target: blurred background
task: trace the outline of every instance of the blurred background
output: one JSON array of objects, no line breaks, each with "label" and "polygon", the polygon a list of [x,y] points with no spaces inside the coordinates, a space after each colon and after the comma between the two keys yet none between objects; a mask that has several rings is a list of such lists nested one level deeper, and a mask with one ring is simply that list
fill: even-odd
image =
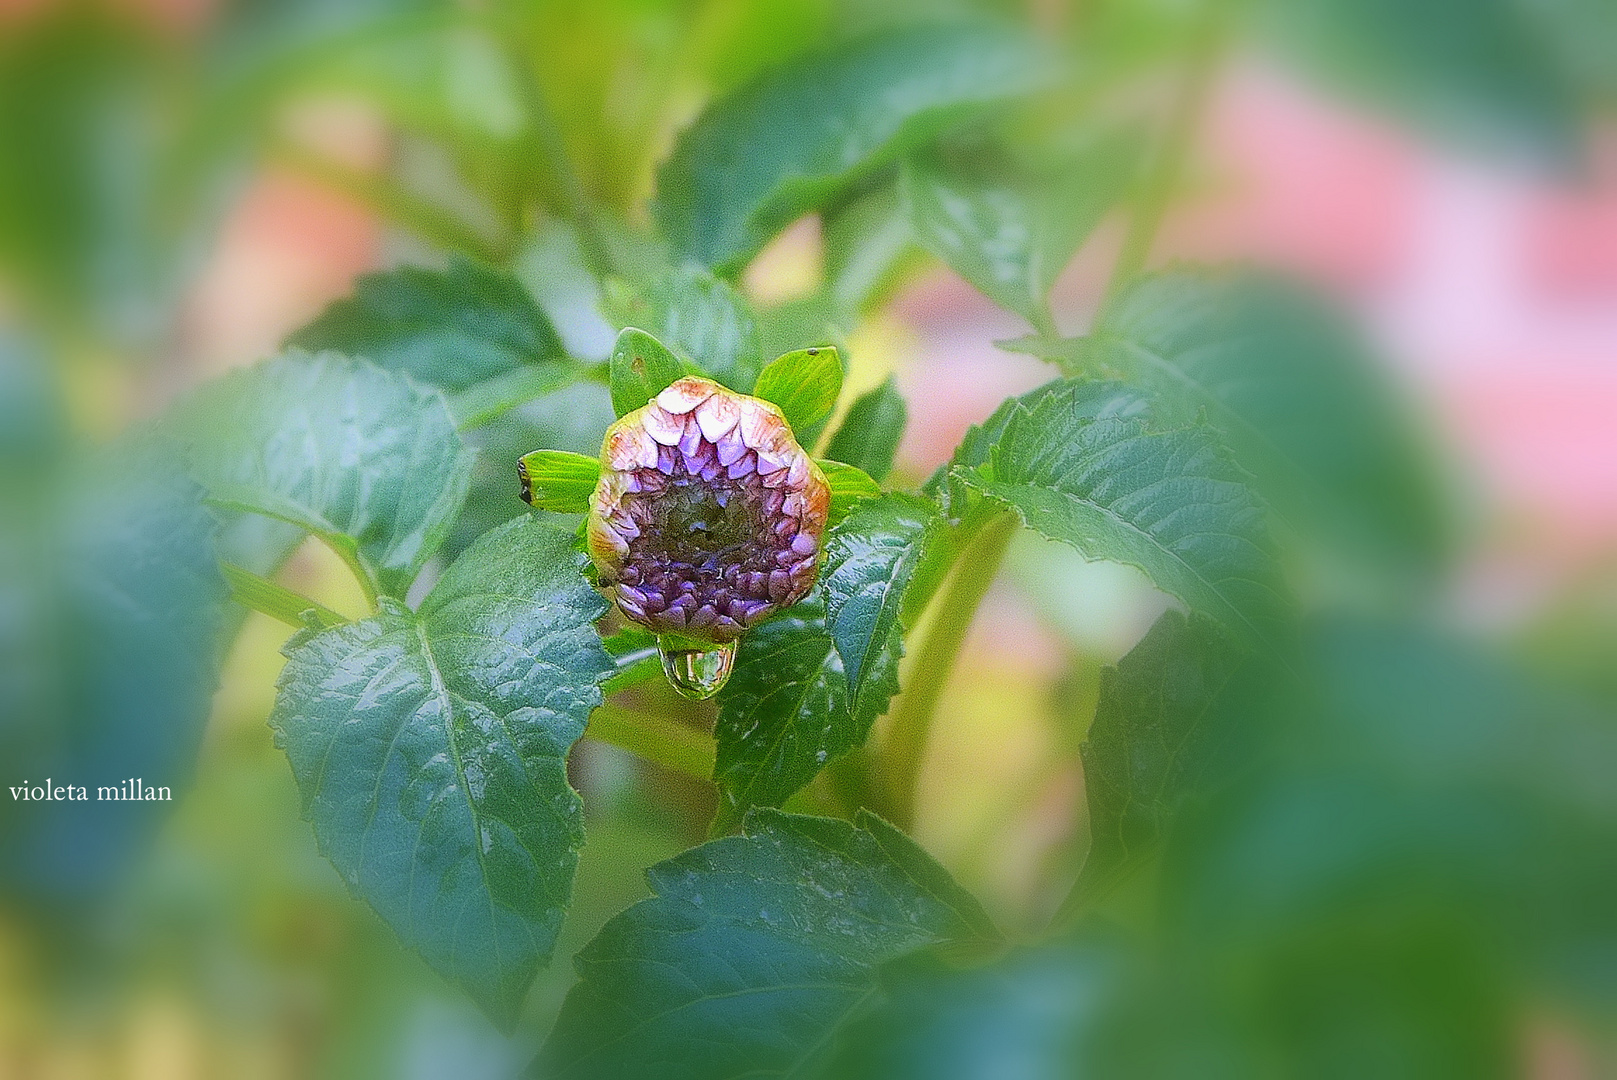
[{"label": "blurred background", "polygon": [[[1353,313],[1417,421],[1455,522],[1453,555],[1426,616],[1444,635],[1339,626],[1344,726],[1392,729],[1398,793],[1336,783],[1329,763],[1243,807],[1270,831],[1220,832],[1197,849],[1244,884],[1164,886],[1180,931],[1221,943],[1219,1003],[1256,1002],[1236,1020],[1197,1013],[1222,1038],[1290,1048],[1247,1075],[1617,1077],[1617,754],[1617,269],[1617,5],[1608,0],[1237,1],[1195,99],[1194,135],[1149,262],[1255,260],[1322,289]],[[266,356],[367,272],[465,251],[518,268],[580,357],[603,357],[614,330],[553,258],[558,212],[575,184],[629,235],[646,223],[655,167],[705,102],[794,54],[895,21],[988,13],[1023,24],[1069,58],[1095,109],[1171,97],[1206,18],[1202,0],[1054,0],[862,4],[833,0],[520,0],[449,6],[427,0],[0,0],[0,466],[8,519],[0,529],[0,785],[45,779],[30,756],[40,711],[38,626],[68,609],[35,598],[26,560],[39,505],[118,503],[59,448],[104,445],[203,380]],[[289,769],[266,724],[288,627],[251,614],[231,639],[193,765],[129,736],[106,757],[190,776],[171,807],[45,827],[46,809],[0,797],[0,1078],[504,1077],[523,1069],[573,977],[565,958],[644,889],[642,869],[703,839],[713,793],[606,745],[583,743],[573,766],[590,817],[576,900],[554,968],[541,976],[517,1036],[502,1036],[395,941],[318,854]],[[1134,646],[1167,604],[1136,575],[1024,534],[985,603],[941,706],[921,781],[916,837],[1010,928],[1031,933],[1047,923],[1087,849],[1083,777],[1076,754],[1104,667]],[[1048,364],[994,346],[1028,329],[900,235],[904,256],[846,329],[852,393],[895,375],[910,409],[894,482],[919,483],[1000,400],[1050,379]],[[456,542],[520,511],[504,463],[538,445],[593,451],[612,413],[604,385],[582,384],[479,434],[486,468]],[[744,292],[766,310],[824,291],[828,225],[811,216],[790,227],[744,273]],[[1082,334],[1100,305],[1126,224],[1110,214],[1056,281],[1055,320],[1064,334]],[[344,613],[361,609],[346,572],[322,548],[304,545],[281,578]],[[1424,871],[1474,846],[1488,854],[1433,886]],[[1307,877],[1339,842],[1357,853],[1350,869]],[[1575,714],[1576,740],[1539,734],[1550,712]],[[96,632],[68,627],[50,648],[80,653]],[[203,654],[217,638],[200,628],[167,659]],[[163,689],[134,682],[118,692],[161,710]],[[1156,1064],[1114,1075],[1225,1075]],[[26,848],[51,866],[42,887],[17,856]],[[1566,841],[1570,874],[1544,850]],[[574,175],[550,167],[560,145]]]}]

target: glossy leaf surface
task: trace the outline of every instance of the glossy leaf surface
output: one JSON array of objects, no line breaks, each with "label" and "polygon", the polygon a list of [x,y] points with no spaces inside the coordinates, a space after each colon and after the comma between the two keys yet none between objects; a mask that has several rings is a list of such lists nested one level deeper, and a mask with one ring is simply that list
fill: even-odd
[{"label": "glossy leaf surface", "polygon": [[1025,39],[996,28],[953,26],[896,30],[833,52],[794,59],[713,105],[682,136],[658,175],[655,216],[679,252],[725,275],[736,272],[786,224],[834,199],[864,170],[922,138],[953,112],[1023,93],[1038,81],[1042,65]]},{"label": "glossy leaf surface", "polygon": [[615,1080],[628,1076],[660,1076],[667,1080],[809,1074],[826,1053],[838,1029],[878,988],[879,966],[931,945],[994,940],[996,934],[980,906],[908,837],[866,812],[855,823],[755,809],[747,818],[745,834],[712,841],[653,868],[648,875],[655,895],[614,918],[574,961],[582,980],[571,991],[541,1060],[549,1074],[569,1080]]},{"label": "glossy leaf surface", "polygon": [[750,632],[741,641],[734,673],[720,697],[715,775],[721,789],[716,831],[735,826],[749,807],[778,805],[812,779],[829,762],[860,746],[898,688],[897,669],[903,650],[900,615],[906,590],[941,523],[934,505],[912,496],[894,494],[859,502],[842,524],[828,534],[825,561],[816,590],[807,600]]},{"label": "glossy leaf surface", "polygon": [[360,278],[351,297],[340,300],[289,338],[287,344],[312,351],[332,350],[369,359],[385,368],[404,373],[430,385],[457,392],[530,363],[565,358],[566,352],[553,326],[515,276],[470,258],[456,255],[444,272],[409,266]]},{"label": "glossy leaf surface", "polygon": [[1013,508],[1027,525],[1050,538],[1071,544],[1086,557],[1138,566],[1160,588],[1251,642],[1267,639],[1284,610],[1284,592],[1266,524],[1264,508],[1209,430],[1197,427],[1152,432],[1141,418],[1110,415],[1116,404],[1130,400],[1112,384],[1069,381],[1044,393],[1030,409],[1018,406],[1010,412],[983,465],[973,470],[957,466],[951,474],[968,488]]},{"label": "glossy leaf surface", "polygon": [[607,605],[582,577],[571,534],[531,518],[519,518],[486,534],[453,564],[416,613],[388,599],[380,615],[342,627],[301,633],[289,641],[272,724],[289,758],[321,848],[353,890],[440,973],[463,988],[500,1022],[510,1023],[536,970],[548,960],[569,898],[584,827],[580,800],[567,781],[566,760],[614,667],[592,625]]},{"label": "glossy leaf surface", "polygon": [[194,468],[213,499],[229,508],[274,518],[352,550],[385,591],[400,596],[451,528],[467,489],[474,456],[458,435],[441,395],[369,363],[330,353],[312,355],[294,351],[211,383],[182,405],[172,421],[177,431],[195,445]]}]

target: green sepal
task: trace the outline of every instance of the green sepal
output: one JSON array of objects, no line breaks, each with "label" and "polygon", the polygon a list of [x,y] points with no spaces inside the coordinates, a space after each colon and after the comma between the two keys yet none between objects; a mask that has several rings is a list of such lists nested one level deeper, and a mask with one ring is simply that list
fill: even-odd
[{"label": "green sepal", "polygon": [[589,510],[589,499],[599,481],[600,464],[597,459],[568,451],[540,449],[523,456],[518,463],[521,497],[536,508],[561,513],[583,513]]},{"label": "green sepal", "polygon": [[759,375],[753,392],[756,397],[772,402],[779,407],[801,443],[810,440],[834,409],[842,388],[843,372],[839,354],[834,346],[819,346],[786,353],[768,364]]},{"label": "green sepal", "polygon": [[609,364],[609,377],[611,397],[615,413],[620,417],[644,406],[665,388],[686,374],[685,365],[667,346],[645,331],[629,326],[619,334]]},{"label": "green sepal", "polygon": [[816,464],[825,476],[830,490],[830,499],[827,528],[834,527],[845,519],[855,504],[864,499],[879,496],[882,492],[876,481],[858,467],[840,462],[828,460],[816,460]]}]

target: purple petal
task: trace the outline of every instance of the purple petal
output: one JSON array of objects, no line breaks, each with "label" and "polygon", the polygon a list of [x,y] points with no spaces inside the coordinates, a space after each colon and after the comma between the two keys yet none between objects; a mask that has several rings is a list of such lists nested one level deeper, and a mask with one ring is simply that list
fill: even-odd
[{"label": "purple petal", "polygon": [[693,416],[687,420],[684,431],[678,443],[678,447],[687,459],[695,455],[703,442],[701,431]]},{"label": "purple petal", "polygon": [[720,463],[727,467],[735,462],[747,453],[747,447],[735,430],[725,432],[716,442],[717,453]]},{"label": "purple petal", "polygon": [[773,603],[782,604],[791,591],[792,585],[789,573],[785,570],[775,570],[770,573],[768,593]]}]

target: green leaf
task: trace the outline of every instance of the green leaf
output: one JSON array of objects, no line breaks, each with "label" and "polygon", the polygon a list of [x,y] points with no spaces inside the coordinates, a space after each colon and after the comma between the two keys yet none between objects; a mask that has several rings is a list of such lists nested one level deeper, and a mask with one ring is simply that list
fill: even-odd
[{"label": "green leaf", "polygon": [[885,182],[870,192],[852,196],[840,205],[828,206],[821,217],[827,292],[840,311],[861,312],[882,303],[903,280],[906,269],[923,257],[895,184]]},{"label": "green leaf", "polygon": [[1272,0],[1259,10],[1268,17],[1277,43],[1296,58],[1307,73],[1426,127],[1469,143],[1512,144],[1569,158],[1578,141],[1577,105],[1567,72],[1557,69],[1549,27],[1535,7],[1508,0]]},{"label": "green leaf", "polygon": [[989,1077],[1016,1077],[1036,1080],[1116,1074],[1079,1068],[1115,1022],[1115,1005],[1129,971],[1127,954],[1110,942],[1080,941],[1019,950],[990,965],[964,968],[931,950],[892,963],[882,971],[882,1000],[840,1030],[832,1065],[822,1074],[840,1080],[982,1080]]},{"label": "green leaf", "polygon": [[757,324],[747,303],[733,288],[698,267],[688,266],[673,272],[653,289],[650,297],[661,340],[696,365],[699,370],[733,390],[749,394],[754,387],[762,361]]},{"label": "green leaf", "polygon": [[1241,656],[1213,626],[1171,611],[1162,615],[1147,635],[1116,666],[1103,670],[1095,715],[1082,749],[1092,846],[1073,894],[1076,901],[1100,896],[1159,843],[1180,800],[1194,790],[1208,771],[1208,762],[1227,735],[1219,706],[1240,670]]},{"label": "green leaf", "polygon": [[614,410],[619,417],[644,406],[684,374],[683,365],[660,341],[643,331],[630,326],[619,334],[610,359],[610,385]]},{"label": "green leaf", "polygon": [[779,406],[800,442],[808,445],[834,409],[841,392],[843,369],[838,351],[832,346],[799,349],[781,356],[768,364],[759,374],[753,394]]},{"label": "green leaf", "polygon": [[728,277],[738,271],[782,228],[803,214],[830,204],[864,173],[920,141],[964,110],[1027,92],[1042,78],[1044,66],[1026,38],[998,27],[954,25],[904,29],[869,38],[833,52],[795,58],[713,105],[682,136],[657,177],[656,218],[677,251]]},{"label": "green leaf", "polygon": [[827,458],[860,468],[879,484],[889,473],[907,422],[907,408],[893,376],[889,376],[881,385],[856,399],[827,446]]},{"label": "green leaf", "polygon": [[170,421],[176,432],[193,444],[193,469],[214,500],[232,510],[267,515],[315,534],[351,558],[388,593],[401,596],[449,530],[465,496],[474,459],[455,429],[441,395],[367,362],[329,353],[313,355],[292,351],[209,384],[180,406]]},{"label": "green leaf", "polygon": [[1266,526],[1266,512],[1208,428],[1199,425],[1157,433],[1136,417],[1120,418],[1107,413],[1129,399],[1112,384],[1069,380],[1040,396],[1033,407],[1012,409],[984,464],[975,469],[956,467],[950,475],[971,490],[1014,508],[1025,524],[1048,537],[1073,545],[1088,559],[1119,562],[1141,568],[1157,587],[1183,601],[1191,610],[1210,615],[1237,636],[1252,642],[1269,640],[1284,609],[1284,590]]},{"label": "green leaf", "polygon": [[423,382],[457,392],[534,362],[565,359],[565,350],[551,323],[513,274],[457,254],[443,273],[410,266],[359,278],[353,295],[330,305],[317,319],[292,335],[286,344],[311,351],[332,350],[370,359],[385,368],[406,373]]},{"label": "green leaf", "polygon": [[893,494],[859,505],[828,543],[823,583],[826,623],[851,691],[851,713],[879,715],[898,688],[897,663],[904,653],[900,617],[906,589],[943,522],[930,501],[902,494]]},{"label": "green leaf", "polygon": [[816,463],[826,478],[830,491],[830,502],[827,525],[834,527],[842,521],[859,501],[879,496],[882,488],[870,477],[858,468],[838,462],[821,460]]},{"label": "green leaf", "polygon": [[484,535],[454,563],[415,613],[388,599],[379,615],[344,627],[300,633],[289,642],[272,723],[289,758],[320,846],[353,890],[440,973],[461,987],[498,1021],[509,1026],[537,969],[549,959],[569,897],[584,829],[579,798],[567,782],[566,757],[602,696],[599,686],[615,669],[592,625],[607,605],[585,580],[571,534],[533,518],[519,518]]},{"label": "green leaf", "polygon": [[599,481],[601,464],[596,458],[561,450],[536,450],[522,457],[517,464],[521,497],[536,508],[561,513],[583,513],[589,510],[589,499]]},{"label": "green leaf", "polygon": [[544,361],[521,366],[471,385],[462,391],[446,394],[447,403],[458,429],[464,431],[482,426],[502,416],[517,407],[565,388],[586,377],[586,370],[572,361]]},{"label": "green leaf", "polygon": [[[1308,1076],[1341,1052],[1343,1030],[1398,1017],[1414,1065],[1384,1058],[1413,1076],[1433,1067],[1450,1076],[1486,1074],[1499,1046],[1476,1033],[1492,1033],[1509,992],[1488,982],[1505,972],[1533,971],[1559,994],[1610,1003],[1611,986],[1577,959],[1617,934],[1617,876],[1607,855],[1617,835],[1617,805],[1609,779],[1617,748],[1610,716],[1526,678],[1506,655],[1416,621],[1327,616],[1306,628],[1298,667],[1310,677],[1297,693],[1278,696],[1260,767],[1211,799],[1186,804],[1164,856],[1162,909],[1176,938],[1207,953],[1235,957],[1272,983],[1268,992],[1313,998],[1301,1035],[1323,1030],[1326,1038],[1299,1038],[1289,1049],[1306,1055],[1288,1074]],[[1336,984],[1339,971],[1358,988],[1353,995],[1321,997],[1309,982]]]},{"label": "green leaf", "polygon": [[725,1077],[807,1075],[822,1061],[839,1028],[879,991],[880,966],[932,945],[993,941],[998,937],[978,904],[909,838],[865,811],[855,823],[756,810],[746,820],[745,835],[717,839],[655,867],[647,874],[655,895],[612,919],[574,961],[582,979],[571,991],[540,1060],[546,1075],[569,1080],[615,1080],[633,1076]]},{"label": "green leaf", "polygon": [[1396,573],[1403,581],[1432,572],[1442,560],[1447,539],[1439,493],[1409,422],[1355,331],[1320,300],[1298,287],[1267,276],[1182,269],[1138,279],[1104,308],[1091,335],[1052,352],[1067,368],[1112,373],[1156,392],[1158,413],[1171,421],[1188,422],[1203,414],[1222,431],[1239,461],[1281,513],[1318,545],[1357,560],[1358,566]]},{"label": "green leaf", "polygon": [[1067,166],[1067,171],[1052,183],[1042,178],[984,181],[948,173],[937,163],[919,159],[906,163],[899,186],[916,236],[925,247],[1000,306],[1024,316],[1041,333],[1055,332],[1048,304],[1049,291],[1078,248],[1125,191],[1133,143],[1115,139],[1099,143]]},{"label": "green leaf", "polygon": [[1076,415],[1091,419],[1147,418],[1152,414],[1152,402],[1143,392],[1121,384],[1092,383],[1082,396],[1069,394],[1070,384],[1059,379],[1003,402],[982,424],[970,427],[948,462],[938,469],[923,488],[937,499],[952,518],[959,520],[976,497],[962,479],[966,472],[986,465],[993,449],[1013,420],[1023,418],[1048,397],[1062,395],[1070,399]]},{"label": "green leaf", "polygon": [[719,697],[715,778],[721,790],[716,832],[733,827],[753,805],[779,805],[833,760],[860,746],[898,688],[897,667],[904,650],[899,616],[907,588],[942,524],[934,504],[913,496],[892,494],[858,503],[845,521],[828,534],[825,565],[810,598],[750,632],[741,640],[732,677]]}]

